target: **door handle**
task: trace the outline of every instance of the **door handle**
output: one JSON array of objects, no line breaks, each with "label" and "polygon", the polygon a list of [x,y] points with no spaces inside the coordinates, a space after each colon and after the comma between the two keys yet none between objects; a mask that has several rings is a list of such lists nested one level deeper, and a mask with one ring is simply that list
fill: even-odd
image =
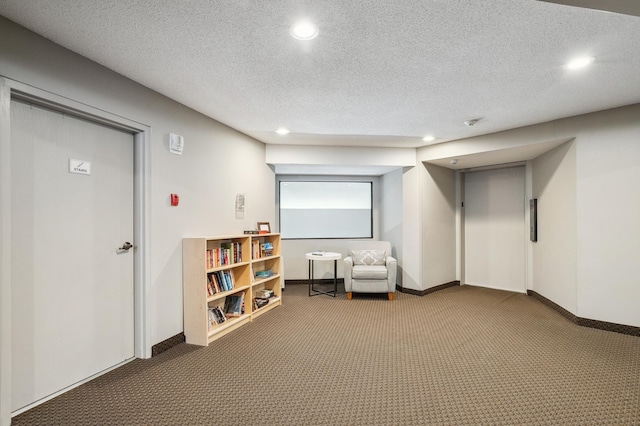
[{"label": "door handle", "polygon": [[122,247],[118,248],[118,250],[127,251],[134,247],[133,246],[130,242],[125,242]]}]

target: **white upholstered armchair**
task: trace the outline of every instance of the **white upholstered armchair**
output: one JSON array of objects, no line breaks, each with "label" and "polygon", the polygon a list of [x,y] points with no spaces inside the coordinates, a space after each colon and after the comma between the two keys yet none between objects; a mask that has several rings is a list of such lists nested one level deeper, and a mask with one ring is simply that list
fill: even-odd
[{"label": "white upholstered armchair", "polygon": [[344,260],[344,281],[347,298],[351,301],[353,292],[370,293],[388,293],[388,300],[393,300],[396,286],[397,266],[397,260],[391,256],[391,244],[387,241],[354,241],[349,246],[349,251]]}]

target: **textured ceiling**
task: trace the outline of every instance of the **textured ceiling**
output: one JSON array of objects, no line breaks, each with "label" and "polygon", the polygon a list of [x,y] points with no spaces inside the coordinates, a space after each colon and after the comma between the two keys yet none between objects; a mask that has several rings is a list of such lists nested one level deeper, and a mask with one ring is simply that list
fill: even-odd
[{"label": "textured ceiling", "polygon": [[[1,0],[0,14],[66,47],[148,87],[266,143],[412,147],[428,145],[420,139],[427,134],[435,134],[437,143],[640,102],[640,17],[531,0],[436,0],[370,1],[318,0],[309,1],[207,0],[144,1],[137,0]],[[321,33],[313,41],[301,42],[290,37],[288,27],[300,18],[313,19]],[[570,72],[562,67],[569,58],[585,54],[595,56],[595,63],[586,69]],[[292,130],[287,136],[275,135],[274,130],[282,126]],[[482,118],[473,128],[463,125],[464,120]]]}]

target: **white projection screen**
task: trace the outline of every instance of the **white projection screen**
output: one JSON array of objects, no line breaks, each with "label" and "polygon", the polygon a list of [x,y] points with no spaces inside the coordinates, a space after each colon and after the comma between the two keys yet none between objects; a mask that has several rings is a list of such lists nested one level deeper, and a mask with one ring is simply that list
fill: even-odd
[{"label": "white projection screen", "polygon": [[372,238],[372,182],[303,181],[280,181],[280,231],[282,239],[319,239],[342,238]]}]

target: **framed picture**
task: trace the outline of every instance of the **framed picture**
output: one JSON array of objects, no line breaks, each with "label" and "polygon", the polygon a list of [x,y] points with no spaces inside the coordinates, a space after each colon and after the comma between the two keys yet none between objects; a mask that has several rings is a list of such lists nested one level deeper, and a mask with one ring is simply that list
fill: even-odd
[{"label": "framed picture", "polygon": [[257,224],[258,228],[258,232],[261,234],[266,234],[271,232],[269,222],[258,222]]}]

